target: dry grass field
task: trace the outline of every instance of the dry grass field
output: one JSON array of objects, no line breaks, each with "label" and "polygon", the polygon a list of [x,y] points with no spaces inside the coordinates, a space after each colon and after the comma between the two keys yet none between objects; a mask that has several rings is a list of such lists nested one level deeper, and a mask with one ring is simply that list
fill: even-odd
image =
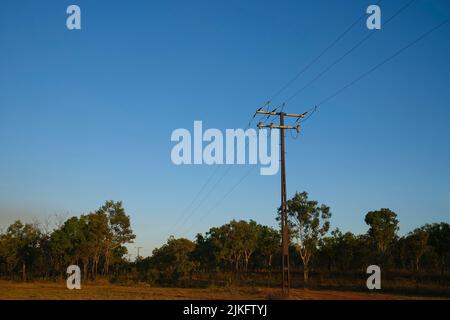
[{"label": "dry grass field", "polygon": [[[186,288],[165,288],[153,287],[145,284],[130,286],[114,285],[107,283],[93,283],[82,285],[82,290],[68,290],[65,286],[65,282],[41,282],[25,283],[6,281],[0,281],[0,300],[37,300],[41,299],[50,300],[139,300],[143,299],[148,300],[195,300],[199,299],[204,300],[236,300],[271,299],[279,296],[279,291],[275,289],[261,288],[239,288],[241,287],[196,289]],[[292,289],[290,299],[299,300],[384,300],[422,299],[420,297],[405,296],[379,293],[365,293],[361,292],[309,290],[299,289]]]}]

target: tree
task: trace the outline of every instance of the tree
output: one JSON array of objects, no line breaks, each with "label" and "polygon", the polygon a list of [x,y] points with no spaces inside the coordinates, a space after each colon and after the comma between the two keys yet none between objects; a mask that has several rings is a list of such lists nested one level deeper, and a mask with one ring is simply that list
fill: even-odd
[{"label": "tree", "polygon": [[[204,236],[199,234],[196,241],[197,247],[193,255],[200,261],[202,266],[206,266],[210,267],[215,266],[228,266],[235,271],[243,270],[247,271],[253,256],[256,250],[261,247],[261,235],[264,230],[269,237],[270,231],[252,220],[248,222],[243,220],[238,221],[233,220],[228,223],[218,227],[211,228]],[[268,245],[270,250],[273,247],[270,243],[264,243]],[[267,237],[264,241],[270,241]]]},{"label": "tree", "polygon": [[219,262],[217,258],[217,255],[215,251],[216,248],[212,242],[212,238],[208,234],[208,233],[204,236],[200,233],[196,235],[195,248],[192,254],[193,259],[198,262],[200,268],[204,270],[211,270],[217,268]]},{"label": "tree", "polygon": [[51,247],[53,252],[55,267],[61,274],[65,274],[65,268],[70,264],[76,263],[77,264],[82,263],[83,267],[83,274],[86,279],[90,268],[91,277],[95,278],[99,270],[99,265],[103,266],[103,270],[104,274],[108,274],[111,263],[115,259],[119,261],[128,252],[124,245],[132,241],[135,237],[131,229],[129,216],[126,215],[121,202],[106,201],[104,205],[96,211],[79,217],[72,217],[65,221],[62,226],[54,231],[50,236]]},{"label": "tree", "polygon": [[427,244],[429,235],[426,230],[422,229],[416,229],[411,232],[405,237],[403,242],[407,253],[414,266],[415,271],[419,271],[419,263],[421,258],[424,254],[428,248]]},{"label": "tree", "polygon": [[166,241],[168,242],[161,247],[154,250],[151,258],[150,259],[150,266],[155,269],[155,273],[158,274],[156,281],[169,281],[173,283],[183,277],[185,277],[191,274],[195,267],[195,262],[192,260],[191,255],[195,247],[195,243],[187,239],[182,238],[178,239],[171,237]]},{"label": "tree", "polygon": [[366,224],[369,226],[368,234],[371,241],[378,253],[380,258],[384,259],[389,248],[392,243],[396,238],[399,227],[396,213],[389,209],[383,208],[377,211],[371,211],[366,214],[365,219]]},{"label": "tree", "polygon": [[[132,243],[135,238],[131,228],[130,219],[126,214],[121,201],[115,202],[111,200],[106,202],[96,213],[98,215],[102,215],[106,217],[107,228],[106,228],[104,237],[103,246],[105,263],[104,264],[104,273],[108,275],[111,258],[111,253],[115,251],[127,243]],[[126,250],[120,250],[126,254]]]},{"label": "tree", "polygon": [[[308,282],[309,276],[309,271],[311,259],[318,246],[320,241],[328,231],[330,226],[329,220],[331,216],[330,208],[325,205],[318,206],[318,201],[308,200],[308,193],[306,192],[299,193],[297,192],[292,199],[287,201],[287,211],[291,228],[291,235],[297,241],[296,246],[302,261],[304,278],[305,283]],[[278,212],[281,213],[281,207]]]},{"label": "tree", "polygon": [[97,276],[99,267],[100,259],[105,249],[105,244],[109,231],[108,218],[106,214],[102,212],[98,211],[97,212],[88,214],[88,231],[89,239],[88,237],[89,248],[88,253],[89,251],[92,259],[91,266],[91,273],[94,278]]},{"label": "tree", "polygon": [[35,261],[39,253],[39,244],[41,233],[37,226],[32,224],[24,224],[18,220],[9,226],[5,234],[1,236],[0,241],[2,245],[0,246],[1,250],[1,255],[5,257],[7,268],[11,273],[20,268],[23,281],[27,280],[27,269],[30,269]]},{"label": "tree", "polygon": [[259,235],[257,243],[257,255],[265,261],[264,267],[271,269],[272,265],[273,256],[278,253],[281,247],[281,237],[280,233],[272,228],[265,226],[259,225],[260,229],[258,235]]},{"label": "tree", "polygon": [[87,277],[87,273],[90,257],[91,259],[91,248],[88,221],[88,217],[84,215],[77,217],[72,217],[66,220],[61,227],[55,230],[50,236],[50,247],[52,252],[55,269],[62,275],[65,275],[66,269],[70,264],[77,264],[81,261],[83,265],[84,277]]},{"label": "tree", "polygon": [[259,237],[260,229],[259,225],[255,221],[251,220],[248,222],[242,220],[238,222],[234,221],[229,222],[234,230],[235,241],[237,241],[241,248],[245,264],[245,271],[248,271],[248,267],[249,261],[252,255],[257,247]]},{"label": "tree", "polygon": [[428,243],[431,247],[438,257],[442,276],[444,273],[446,268],[450,262],[450,224],[442,222],[443,223],[439,223],[429,224],[424,227],[428,234]]},{"label": "tree", "polygon": [[224,225],[218,228],[211,228],[210,231],[209,236],[211,236],[213,245],[214,245],[215,249],[216,256],[218,260],[224,260],[229,263],[235,271],[239,271],[241,261],[244,255],[244,245],[242,227],[240,228],[239,222],[233,220],[229,223]]},{"label": "tree", "polygon": [[359,267],[361,264],[359,260],[361,258],[358,249],[359,242],[357,237],[351,232],[342,233],[338,228],[331,232],[331,236],[323,238],[320,245],[320,252],[322,257],[327,263],[328,269],[338,268],[340,270],[347,270],[353,267]]}]

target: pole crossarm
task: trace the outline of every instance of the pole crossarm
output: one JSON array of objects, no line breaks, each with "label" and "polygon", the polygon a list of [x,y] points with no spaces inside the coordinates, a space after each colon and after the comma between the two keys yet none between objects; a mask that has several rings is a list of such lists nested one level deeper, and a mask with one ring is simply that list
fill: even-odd
[{"label": "pole crossarm", "polygon": [[283,115],[289,117],[304,118],[307,113],[307,112],[300,114],[288,113],[278,112],[270,111],[260,110],[256,110],[255,114],[259,114],[274,115],[281,115],[281,113],[285,114]]},{"label": "pole crossarm", "polygon": [[262,128],[280,129],[294,129],[298,131],[300,130],[300,125],[293,126],[289,126],[272,124],[268,124],[258,123],[257,127],[261,129]]}]

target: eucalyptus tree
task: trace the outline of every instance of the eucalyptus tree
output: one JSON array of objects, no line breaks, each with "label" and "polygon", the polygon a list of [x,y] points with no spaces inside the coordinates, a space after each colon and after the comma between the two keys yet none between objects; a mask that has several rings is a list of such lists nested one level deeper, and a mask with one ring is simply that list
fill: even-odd
[{"label": "eucalyptus tree", "polygon": [[326,234],[330,227],[331,212],[329,207],[323,204],[319,206],[318,201],[312,200],[308,200],[308,192],[303,192],[301,193],[297,192],[292,199],[287,201],[287,210],[290,228],[290,235],[295,241],[295,246],[298,252],[302,262],[304,279],[305,283],[308,282],[309,277],[310,265],[313,256],[316,251],[321,240]]}]

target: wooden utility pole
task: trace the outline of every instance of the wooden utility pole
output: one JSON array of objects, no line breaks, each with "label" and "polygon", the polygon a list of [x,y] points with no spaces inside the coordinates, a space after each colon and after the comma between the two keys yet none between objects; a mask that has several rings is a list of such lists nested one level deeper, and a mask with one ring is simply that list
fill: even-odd
[{"label": "wooden utility pole", "polygon": [[279,125],[258,123],[257,127],[260,128],[280,129],[281,161],[281,217],[282,251],[282,290],[284,295],[289,295],[290,286],[289,253],[289,229],[287,213],[287,207],[286,184],[285,161],[285,146],[284,131],[294,129],[299,132],[300,125],[292,126],[284,126],[284,116],[288,117],[303,118],[306,113],[302,114],[293,114],[281,112],[270,111],[265,111],[258,109],[255,114],[265,114],[269,117],[273,115],[278,116],[280,121]]}]

